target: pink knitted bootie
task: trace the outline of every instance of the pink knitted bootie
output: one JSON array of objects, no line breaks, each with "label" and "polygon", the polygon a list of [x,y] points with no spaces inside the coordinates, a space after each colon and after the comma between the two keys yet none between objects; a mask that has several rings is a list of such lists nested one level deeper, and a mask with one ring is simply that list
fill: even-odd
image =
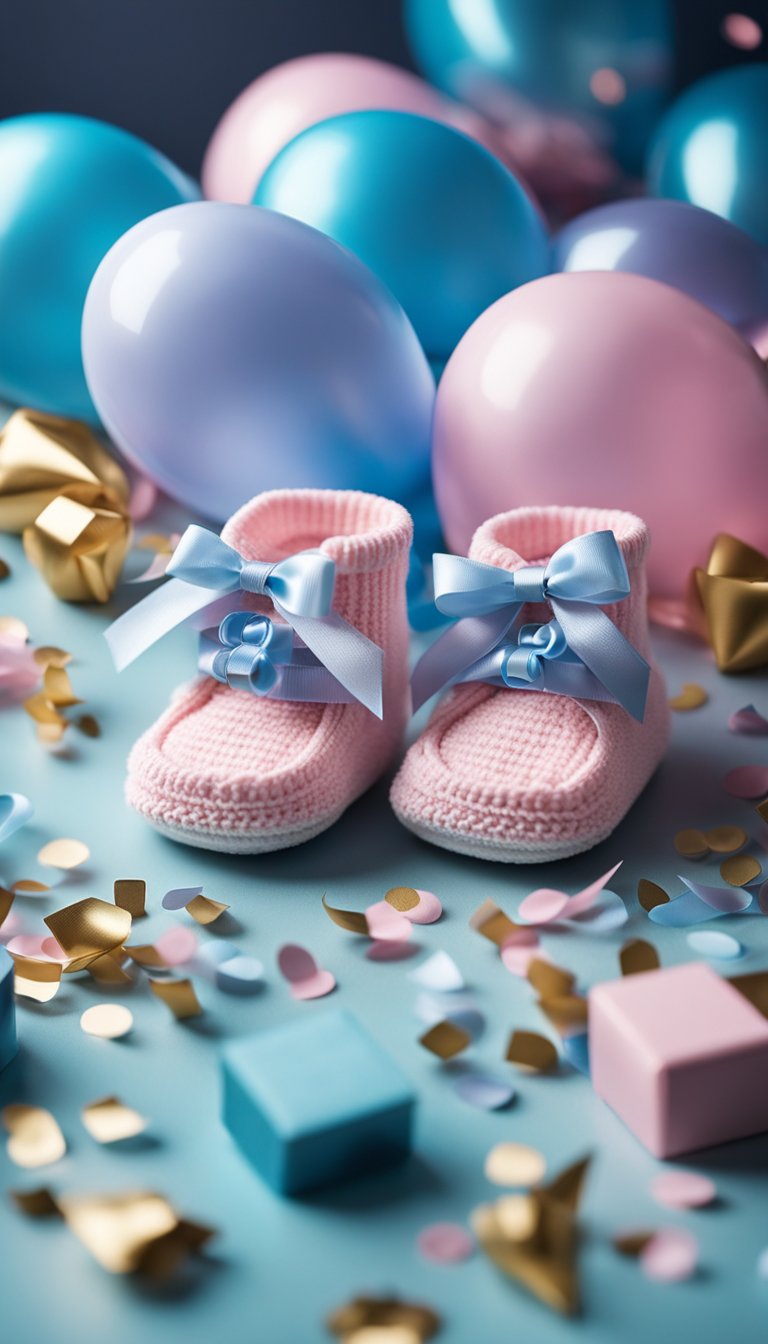
[{"label": "pink knitted bootie", "polygon": [[169,708],[135,745],[128,761],[127,802],[164,834],[186,844],[233,853],[260,853],[300,844],[328,828],[383,772],[400,745],[409,710],[405,586],[412,529],[410,515],[397,503],[364,493],[307,489],[273,491],[256,497],[229,520],[220,538],[200,528],[188,528],[169,570],[177,578],[127,614],[107,634],[119,663],[129,661],[120,650],[141,626],[142,616],[151,633],[141,637],[144,647],[181,617],[168,618],[168,606],[180,603],[190,615],[189,583],[208,585],[208,601],[227,591],[230,611],[204,638],[199,666],[206,675],[177,694]]},{"label": "pink knitted bootie", "polygon": [[414,698],[421,702],[441,684],[453,687],[438,705],[425,732],[409,750],[391,789],[391,803],[400,821],[421,838],[458,853],[505,862],[528,863],[560,859],[591,848],[610,835],[647,782],[664,752],[670,726],[664,683],[649,651],[645,565],[650,533],[642,520],[623,512],[577,508],[543,507],[514,510],[490,519],[475,532],[469,558],[435,557],[437,603],[446,614],[464,616],[427,654],[414,675]]}]

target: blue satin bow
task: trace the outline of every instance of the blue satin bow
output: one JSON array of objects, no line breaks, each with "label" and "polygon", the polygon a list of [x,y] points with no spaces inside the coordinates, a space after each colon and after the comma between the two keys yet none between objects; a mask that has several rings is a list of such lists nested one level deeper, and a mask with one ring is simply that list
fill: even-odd
[{"label": "blue satin bow", "polygon": [[[435,603],[444,614],[460,618],[455,626],[433,644],[415,668],[412,681],[414,708],[418,708],[435,692],[461,680],[500,679],[500,684],[556,691],[563,694],[619,702],[638,722],[643,719],[650,671],[647,663],[615,626],[601,606],[625,599],[631,590],[626,566],[613,532],[601,531],[575,538],[558,549],[546,565],[526,566],[514,572],[464,558],[441,554],[434,557]],[[533,635],[529,628],[515,629],[524,603],[549,604],[557,621],[536,629],[547,633]],[[511,644],[505,638],[512,632],[516,637]]]},{"label": "blue satin bow", "polygon": [[306,647],[297,644],[293,630],[287,625],[274,623],[270,618],[247,611],[238,611],[226,615],[217,629],[201,632],[198,667],[201,672],[234,689],[247,691],[260,696],[315,703],[351,703],[355,698],[317,659]]},{"label": "blue satin bow", "polygon": [[378,717],[382,718],[383,651],[331,609],[335,578],[335,562],[317,550],[303,551],[276,563],[248,561],[213,532],[193,524],[184,532],[167,570],[172,580],[130,609],[107,629],[105,635],[118,671],[123,669],[177,625],[216,603],[213,597],[242,591],[267,596],[280,616],[302,641],[314,658],[351,697],[361,702]]}]

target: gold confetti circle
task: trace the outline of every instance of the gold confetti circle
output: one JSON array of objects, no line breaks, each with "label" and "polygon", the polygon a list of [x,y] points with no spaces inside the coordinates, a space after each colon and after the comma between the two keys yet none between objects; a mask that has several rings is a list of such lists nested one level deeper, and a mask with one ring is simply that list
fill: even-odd
[{"label": "gold confetti circle", "polygon": [[732,854],[744,847],[748,843],[749,836],[743,828],[733,825],[722,825],[713,828],[704,833],[704,837],[710,849],[716,853]]},{"label": "gold confetti circle", "polygon": [[641,878],[638,882],[638,901],[641,907],[647,912],[662,904],[668,903],[669,899],[668,893],[658,884],[649,879]]},{"label": "gold confetti circle", "polygon": [[669,706],[673,711],[685,712],[697,709],[707,703],[709,698],[707,691],[701,686],[695,683],[685,683],[677,696],[669,700]]},{"label": "gold confetti circle", "polygon": [[39,862],[44,865],[62,869],[70,869],[78,866],[85,862],[90,856],[90,849],[81,841],[68,838],[61,838],[50,842],[41,849],[37,856]]},{"label": "gold confetti circle", "polygon": [[394,887],[386,892],[384,899],[390,905],[399,912],[402,913],[415,908],[419,903],[419,895],[416,889],[409,887]]},{"label": "gold confetti circle", "polygon": [[761,875],[761,866],[757,859],[749,855],[739,855],[726,859],[720,866],[720,876],[731,885],[738,887],[744,886]]},{"label": "gold confetti circle", "polygon": [[123,1005],[111,1003],[96,1004],[84,1011],[80,1019],[80,1024],[83,1031],[91,1035],[107,1039],[115,1039],[126,1035],[131,1029],[133,1025],[133,1015],[129,1009]]},{"label": "gold confetti circle", "polygon": [[538,1183],[543,1177],[546,1167],[543,1155],[538,1151],[528,1146],[514,1142],[502,1142],[491,1149],[485,1160],[484,1171],[487,1179],[498,1185],[509,1186],[530,1187]]},{"label": "gold confetti circle", "polygon": [[704,834],[696,829],[684,829],[675,834],[674,840],[675,850],[683,857],[694,859],[704,857],[709,853],[709,844]]}]

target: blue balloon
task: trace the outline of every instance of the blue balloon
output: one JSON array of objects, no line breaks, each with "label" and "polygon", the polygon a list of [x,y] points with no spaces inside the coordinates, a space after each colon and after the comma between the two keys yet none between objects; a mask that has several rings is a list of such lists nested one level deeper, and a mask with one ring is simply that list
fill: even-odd
[{"label": "blue balloon", "polygon": [[567,224],[555,239],[555,264],[559,271],[610,271],[627,272],[664,282],[701,302],[748,335],[759,329],[768,315],[768,256],[746,233],[711,212],[676,200],[626,199],[589,211]]},{"label": "blue balloon", "polygon": [[472,139],[446,125],[400,111],[363,111],[340,115],[310,127],[282,149],[261,179],[254,202],[313,225],[355,253],[387,284],[408,314],[429,357],[436,362],[447,359],[471,323],[495,300],[524,282],[540,277],[551,269],[549,244],[541,217],[517,179],[495,156]]},{"label": "blue balloon", "polygon": [[736,224],[764,247],[768,247],[768,64],[762,63],[731,68],[704,79],[685,91],[663,117],[649,153],[648,186],[652,194],[689,202],[705,208]]},{"label": "blue balloon", "polygon": [[169,494],[203,515],[221,522],[258,491],[280,487],[360,488],[410,503],[423,497],[429,482],[431,421],[436,385],[407,315],[384,285],[355,257],[303,223],[251,206],[201,202],[164,211],[136,225],[106,254],[89,289],[83,316],[83,357],[89,387],[105,426],[127,457]]},{"label": "blue balloon", "polygon": [[133,224],[158,210],[200,197],[197,186],[160,153],[124,130],[89,118],[63,114],[39,114],[0,121],[0,398],[47,411],[92,420],[97,417],[85,383],[80,352],[80,326],[85,295],[97,266],[112,244]]},{"label": "blue balloon", "polygon": [[406,0],[406,26],[417,61],[434,84],[497,121],[513,121],[519,114],[521,96],[543,109],[578,121],[631,172],[640,172],[647,141],[671,88],[673,71],[673,27],[670,0]]}]

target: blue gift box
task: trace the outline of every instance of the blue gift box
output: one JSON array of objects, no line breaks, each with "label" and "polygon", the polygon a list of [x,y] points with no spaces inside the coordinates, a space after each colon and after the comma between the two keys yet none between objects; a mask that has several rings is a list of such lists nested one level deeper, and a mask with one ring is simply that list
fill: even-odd
[{"label": "blue gift box", "polygon": [[4,947],[0,946],[0,1071],[16,1056],[18,1046],[16,1028],[14,992],[14,964],[10,955]]},{"label": "blue gift box", "polygon": [[405,1075],[354,1016],[342,1010],[310,1011],[306,1016],[227,1046],[223,1053],[223,1119],[230,1132],[261,1177],[278,1193],[293,1194],[392,1165],[409,1155],[415,1095]]}]

